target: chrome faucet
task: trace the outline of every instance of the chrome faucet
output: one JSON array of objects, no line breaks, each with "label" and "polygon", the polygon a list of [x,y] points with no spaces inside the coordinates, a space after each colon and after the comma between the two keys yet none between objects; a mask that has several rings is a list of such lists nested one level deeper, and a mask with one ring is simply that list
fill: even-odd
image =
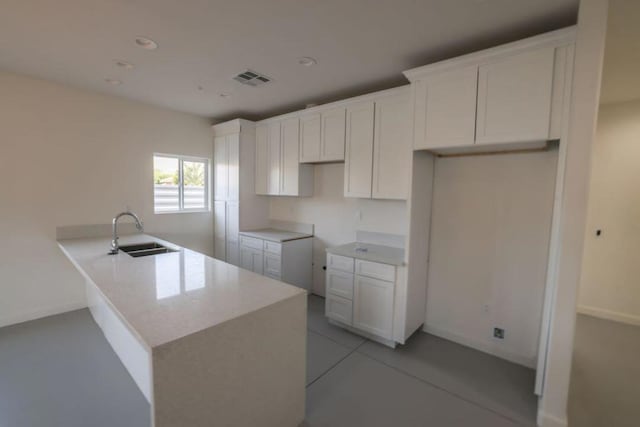
[{"label": "chrome faucet", "polygon": [[134,213],[130,211],[126,211],[118,214],[113,218],[112,223],[112,231],[113,235],[112,237],[111,248],[109,254],[113,255],[119,253],[119,248],[117,230],[117,224],[119,219],[124,216],[131,216],[135,220],[135,224],[137,229],[142,232],[143,230],[143,225],[141,221],[138,216]]}]

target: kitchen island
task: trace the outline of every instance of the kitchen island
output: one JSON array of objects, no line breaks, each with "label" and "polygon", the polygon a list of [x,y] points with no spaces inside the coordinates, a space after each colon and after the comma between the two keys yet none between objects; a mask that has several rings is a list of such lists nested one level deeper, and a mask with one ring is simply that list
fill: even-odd
[{"label": "kitchen island", "polygon": [[88,305],[94,318],[151,406],[153,426],[296,426],[304,419],[306,344],[306,291],[251,272],[145,234],[121,236],[120,246],[151,242],[170,248],[172,252],[140,257],[134,257],[122,251],[115,255],[107,254],[111,240],[107,237],[58,240],[60,247],[86,280]]}]

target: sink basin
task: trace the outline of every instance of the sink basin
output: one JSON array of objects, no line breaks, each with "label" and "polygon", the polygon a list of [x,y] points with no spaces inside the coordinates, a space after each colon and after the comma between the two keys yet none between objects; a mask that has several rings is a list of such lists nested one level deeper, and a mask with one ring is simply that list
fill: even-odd
[{"label": "sink basin", "polygon": [[155,242],[147,242],[149,243],[144,243],[120,246],[119,249],[124,252],[133,257],[139,257],[175,252],[177,251],[168,248]]}]

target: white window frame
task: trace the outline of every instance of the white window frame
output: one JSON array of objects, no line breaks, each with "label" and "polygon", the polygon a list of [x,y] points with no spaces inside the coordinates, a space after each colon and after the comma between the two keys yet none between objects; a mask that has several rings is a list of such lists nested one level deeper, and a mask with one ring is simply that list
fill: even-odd
[{"label": "white window frame", "polygon": [[[161,153],[154,153],[152,161],[157,157],[161,157],[174,159],[178,159],[178,168],[179,180],[178,185],[179,197],[179,206],[178,210],[164,211],[157,211],[155,204],[155,183],[152,178],[153,188],[153,194],[154,214],[161,215],[169,214],[192,213],[204,213],[211,212],[210,195],[210,166],[211,162],[209,158],[192,156]],[[205,208],[200,208],[190,209],[184,208],[184,192],[183,169],[183,161],[200,162],[205,164],[205,176],[204,180],[205,184],[205,189],[204,193],[205,197]]]}]

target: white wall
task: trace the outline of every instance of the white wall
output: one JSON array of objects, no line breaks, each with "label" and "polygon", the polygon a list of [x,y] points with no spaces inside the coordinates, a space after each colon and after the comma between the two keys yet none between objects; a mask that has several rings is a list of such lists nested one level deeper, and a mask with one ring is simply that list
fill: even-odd
[{"label": "white wall", "polygon": [[[585,248],[579,298],[579,311],[606,318],[640,325],[640,263],[638,258],[640,254],[640,176],[638,172],[640,165],[640,100],[630,102],[600,106],[591,173],[591,179]],[[601,237],[596,236],[596,229],[602,229]]]},{"label": "white wall", "polygon": [[314,260],[313,279],[313,292],[324,296],[324,272],[322,268],[326,260],[325,248],[355,241],[357,230],[362,230],[405,235],[407,227],[406,201],[375,200],[343,198],[344,164],[323,164],[314,166],[314,196],[307,198],[285,197],[271,197],[270,219],[283,220],[315,224],[315,232],[313,255]]},{"label": "white wall", "polygon": [[147,231],[177,243],[209,254],[213,252],[213,219],[210,213],[161,215],[153,215],[152,152],[177,153],[212,158],[211,130],[207,119],[152,107],[118,98],[75,89],[0,71],[0,326],[80,307],[85,304],[83,283],[81,277],[62,254],[55,242],[56,226],[83,224],[104,224],[128,205],[143,218]]},{"label": "white wall", "polygon": [[[535,366],[546,274],[558,150],[554,149],[547,152],[503,155],[438,158],[435,163],[429,271],[427,288],[426,331],[499,356],[530,367]],[[493,327],[504,328],[505,340],[493,339]]]}]

